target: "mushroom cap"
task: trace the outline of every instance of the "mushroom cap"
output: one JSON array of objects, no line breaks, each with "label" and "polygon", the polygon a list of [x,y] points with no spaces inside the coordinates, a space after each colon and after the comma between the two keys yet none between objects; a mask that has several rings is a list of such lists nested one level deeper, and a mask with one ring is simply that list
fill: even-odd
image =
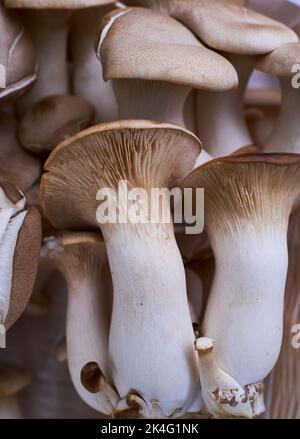
[{"label": "mushroom cap", "polygon": [[28,9],[26,8],[35,9],[79,9],[88,8],[96,6],[100,6],[115,3],[115,0],[4,0],[5,7],[19,9],[17,8]]},{"label": "mushroom cap", "polygon": [[20,123],[18,132],[20,141],[26,149],[36,152],[50,151],[65,139],[74,135],[92,124],[95,114],[95,108],[85,99],[78,96],[64,96],[56,95],[47,97],[33,105],[23,116]]},{"label": "mushroom cap", "polygon": [[281,77],[288,77],[292,78],[295,74],[295,71],[292,69],[295,64],[299,64],[300,58],[300,42],[296,42],[283,45],[277,49],[261,58],[256,67],[257,69],[262,71],[268,73]]},{"label": "mushroom cap", "polygon": [[276,49],[285,43],[294,42],[298,40],[296,33],[286,26],[268,17],[251,10],[230,2],[222,2],[214,0],[192,0],[182,1],[174,0],[169,2],[171,3],[170,14],[184,24],[190,29],[205,43],[209,46],[215,49],[227,52],[244,55],[251,55],[264,54]]},{"label": "mushroom cap", "polygon": [[6,397],[17,393],[29,384],[31,380],[30,374],[24,370],[20,368],[14,367],[0,367],[0,398]]},{"label": "mushroom cap", "polygon": [[232,235],[236,236],[243,224],[250,224],[251,230],[262,230],[263,226],[276,228],[279,222],[287,222],[290,212],[300,193],[300,154],[246,154],[244,155],[233,155],[215,159],[193,170],[183,181],[182,186],[193,188],[202,187],[205,191],[205,220],[208,230],[212,227],[221,236]]},{"label": "mushroom cap", "polygon": [[0,142],[1,146],[0,151],[0,172],[1,178],[11,182],[14,185],[18,187],[23,191],[28,190],[38,179],[41,173],[41,166],[38,159],[24,150],[20,145],[17,138],[17,124],[15,118],[5,113],[0,112]]},{"label": "mushroom cap", "polygon": [[111,12],[103,19],[100,31],[100,36],[97,43],[97,55],[103,65],[103,75],[105,80],[114,79],[139,79],[168,82],[197,89],[212,90],[227,90],[237,87],[238,79],[235,69],[225,58],[203,46],[191,32],[175,19],[153,10],[141,8],[128,8]]},{"label": "mushroom cap", "polygon": [[37,75],[37,65],[35,51],[33,44],[23,26],[13,12],[6,10],[0,2],[0,27],[1,31],[0,50],[0,64],[4,66],[5,72],[0,71],[1,77],[5,75],[6,88],[0,88],[0,105],[6,105],[28,90],[35,80]]},{"label": "mushroom cap", "polygon": [[28,210],[22,225],[19,231],[14,254],[11,293],[9,310],[5,322],[5,327],[8,329],[21,315],[24,311],[29,300],[33,289],[36,277],[39,259],[39,254],[42,236],[41,219],[38,210],[34,207],[30,207]]},{"label": "mushroom cap", "polygon": [[95,213],[100,204],[96,199],[97,192],[102,188],[117,188],[120,180],[128,180],[128,187],[133,187],[149,189],[153,187],[174,187],[192,167],[201,149],[201,143],[195,135],[177,125],[140,120],[130,120],[97,125],[88,129],[59,145],[50,155],[44,166],[45,173],[42,178],[40,197],[45,215],[55,227],[62,229],[99,228]]}]

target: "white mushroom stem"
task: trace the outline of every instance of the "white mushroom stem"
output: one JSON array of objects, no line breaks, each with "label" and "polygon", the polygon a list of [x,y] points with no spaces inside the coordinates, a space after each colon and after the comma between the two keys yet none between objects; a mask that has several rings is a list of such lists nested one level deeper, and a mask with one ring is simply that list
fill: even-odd
[{"label": "white mushroom stem", "polygon": [[96,110],[96,122],[103,122],[112,121],[117,119],[117,104],[111,81],[103,81],[102,66],[100,62],[101,70],[99,75],[99,61],[95,54],[95,42],[99,25],[104,15],[110,10],[113,5],[104,7],[90,8],[80,12],[76,18],[76,23],[72,31],[71,44],[73,63],[72,87],[75,94],[83,97],[93,104]]},{"label": "white mushroom stem", "polygon": [[221,92],[215,92],[197,91],[197,112],[196,117],[197,133],[208,153],[215,157],[228,155],[243,147],[253,143],[248,130],[244,115],[243,98],[248,81],[255,64],[255,57],[229,54],[225,56],[233,65],[238,73],[239,87],[235,90]]},{"label": "white mushroom stem", "polygon": [[232,236],[214,236],[212,244],[216,260],[216,269],[203,324],[202,332],[216,340],[215,357],[220,367],[235,379],[242,386],[263,380],[272,369],[279,355],[282,337],[283,300],[288,261],[286,236],[287,230],[287,220],[283,219],[276,227],[270,221],[270,226],[262,229],[260,233],[253,230],[251,224],[245,224],[241,231]]},{"label": "white mushroom stem", "polygon": [[161,81],[156,81],[136,79],[120,79],[113,81],[114,90],[117,98],[120,119],[142,119],[159,121],[164,122],[171,122],[179,125],[185,127],[184,116],[184,105],[191,88]]},{"label": "white mushroom stem", "polygon": [[212,339],[203,337],[196,340],[195,347],[198,353],[199,357],[200,372],[203,398],[207,408],[214,417],[241,417],[252,418],[252,408],[244,388],[221,368],[217,363],[215,357],[214,342]]},{"label": "white mushroom stem", "polygon": [[65,95],[69,93],[68,69],[67,60],[67,44],[69,11],[25,11],[23,16],[26,25],[27,24],[37,51],[38,67],[38,74],[36,82],[28,94],[27,94],[18,102],[18,109],[22,115],[31,105],[48,96],[55,95]]},{"label": "white mushroom stem", "polygon": [[200,398],[197,374],[198,368],[193,347],[194,335],[187,300],[184,267],[174,236],[172,224],[167,225],[157,224],[135,225],[129,223],[113,225],[107,223],[101,227],[106,243],[113,280],[114,294],[112,318],[110,332],[109,353],[113,368],[113,380],[122,399],[134,388],[146,402],[151,412],[154,400],[167,417],[178,410],[178,415],[187,412],[194,402]]},{"label": "white mushroom stem", "polygon": [[300,140],[300,126],[299,122],[300,114],[300,90],[292,87],[292,78],[279,78],[280,80],[282,92],[282,99],[279,116],[277,120],[273,131],[263,148],[264,152],[285,152],[300,153],[300,148],[299,142]]},{"label": "white mushroom stem", "polygon": [[[65,251],[57,246],[55,241],[49,240],[47,246],[50,251],[49,256],[55,258],[57,266],[62,272],[66,278],[68,289],[67,323],[66,332],[68,364],[73,384],[80,397],[90,406],[99,412],[110,415],[116,406],[118,398],[115,392],[109,384],[110,372],[107,358],[110,309],[110,299],[111,293],[108,280],[109,276],[107,270],[108,266],[103,255],[103,260],[90,257],[88,251],[78,249]],[[90,363],[98,366],[97,372],[99,377],[90,375],[88,385],[83,385],[83,373],[89,373],[87,367]],[[103,388],[100,382],[100,377],[103,382]]]}]

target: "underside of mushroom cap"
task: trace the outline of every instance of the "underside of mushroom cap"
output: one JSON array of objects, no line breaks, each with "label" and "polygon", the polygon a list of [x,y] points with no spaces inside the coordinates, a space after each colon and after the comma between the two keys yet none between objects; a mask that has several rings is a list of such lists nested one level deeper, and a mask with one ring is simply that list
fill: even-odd
[{"label": "underside of mushroom cap", "polygon": [[14,367],[0,367],[0,398],[12,395],[17,393],[29,384],[31,380],[30,374],[24,370],[20,368]]},{"label": "underside of mushroom cap", "polygon": [[104,79],[139,79],[168,82],[180,85],[207,90],[227,90],[236,87],[238,83],[237,74],[233,67],[225,58],[203,46],[192,33],[180,23],[170,17],[149,9],[139,8],[130,8],[114,11],[107,15],[102,23],[99,39],[97,43],[97,54],[102,63]]},{"label": "underside of mushroom cap", "polygon": [[14,185],[18,187],[23,191],[27,191],[39,178],[41,171],[41,166],[38,159],[24,150],[20,145],[17,138],[17,124],[15,118],[3,112],[0,112],[0,142],[1,146],[0,155],[0,170],[1,178],[11,182]]},{"label": "underside of mushroom cap", "polygon": [[219,236],[236,235],[246,223],[254,231],[262,230],[287,224],[289,214],[300,192],[300,154],[246,154],[238,156],[229,156],[213,160],[197,168],[184,179],[183,186],[194,188],[200,187],[205,189],[205,220],[208,227],[213,229]]},{"label": "underside of mushroom cap", "polygon": [[196,0],[178,1],[174,0],[169,13],[184,24],[190,29],[205,43],[209,46],[215,49],[227,52],[246,55],[254,55],[267,53],[279,47],[283,44],[291,42],[296,42],[298,38],[295,32],[283,24],[249,9],[243,7],[229,2],[223,2],[212,0]]},{"label": "underside of mushroom cap", "polygon": [[92,124],[95,116],[95,108],[85,99],[78,96],[64,96],[57,95],[47,97],[36,103],[26,112],[21,120],[18,133],[20,141],[26,149],[36,152],[50,151],[56,147],[59,143],[83,130]]},{"label": "underside of mushroom cap", "polygon": [[281,77],[288,77],[292,78],[296,73],[293,69],[294,65],[299,63],[300,57],[300,42],[296,42],[283,45],[277,49],[261,58],[256,67],[257,69],[262,71],[268,73]]},{"label": "underside of mushroom cap", "polygon": [[37,74],[37,69],[35,51],[34,47],[24,27],[19,21],[17,17],[10,11],[5,10],[1,3],[0,6],[0,27],[1,31],[0,54],[0,62],[6,71],[1,71],[1,82],[5,79],[5,87],[0,87],[0,104],[5,105],[27,90],[32,85],[36,78]]},{"label": "underside of mushroom cap", "polygon": [[198,138],[188,131],[175,125],[139,120],[130,120],[97,125],[82,132],[58,146],[50,155],[44,167],[45,172],[42,178],[41,191],[41,201],[44,212],[53,225],[61,229],[74,229],[90,227],[97,229],[96,212],[99,203],[96,198],[97,191],[103,188],[117,188],[120,180],[128,180],[128,187],[145,188],[174,187],[192,167],[201,148],[201,144]]},{"label": "underside of mushroom cap", "polygon": [[[84,280],[87,272],[89,273],[93,271],[93,267],[96,273],[99,268],[98,266],[101,256],[105,254],[105,245],[101,233],[83,232],[65,232],[58,235],[45,238],[41,253],[43,256],[48,258],[49,262],[51,261],[65,274],[70,275],[74,278],[80,279],[82,273]],[[93,254],[99,255],[93,258]]]},{"label": "underside of mushroom cap", "polygon": [[53,0],[4,0],[5,8],[18,8],[23,9],[27,8],[34,9],[80,9],[110,4],[115,2],[112,0]]}]

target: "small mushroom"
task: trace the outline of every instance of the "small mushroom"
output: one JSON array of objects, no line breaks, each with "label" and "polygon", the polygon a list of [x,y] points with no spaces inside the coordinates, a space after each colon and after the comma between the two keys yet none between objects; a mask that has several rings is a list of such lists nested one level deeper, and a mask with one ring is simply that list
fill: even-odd
[{"label": "small mushroom", "polygon": [[141,8],[128,8],[114,11],[107,15],[101,25],[100,36],[97,43],[97,55],[102,64],[104,80],[112,80],[117,99],[120,119],[148,119],[163,122],[172,122],[184,127],[184,117],[183,112],[186,99],[192,88],[219,91],[231,89],[237,86],[237,77],[234,69],[229,62],[216,53],[204,47],[191,32],[180,23],[172,18],[149,9]]},{"label": "small mushroom", "polygon": [[19,404],[18,397],[18,393],[26,387],[31,381],[31,377],[29,373],[22,369],[14,367],[0,367],[0,419],[19,419],[23,417]]},{"label": "small mushroom", "polygon": [[14,185],[18,187],[23,191],[27,191],[39,178],[41,173],[41,166],[39,160],[35,157],[27,152],[21,147],[17,138],[17,124],[15,118],[3,112],[0,112],[0,171],[1,179],[9,181]]},{"label": "small mushroom", "polygon": [[36,153],[48,152],[55,148],[59,143],[86,128],[92,125],[95,115],[95,109],[90,103],[83,98],[78,96],[60,96],[58,95],[45,98],[32,106],[23,116],[20,122],[18,133],[20,141],[25,148]]},{"label": "small mushroom", "polygon": [[87,233],[65,233],[60,236],[46,239],[42,251],[49,264],[51,264],[63,274],[66,280],[68,288],[68,299],[66,333],[68,365],[72,381],[77,392],[86,403],[99,412],[110,415],[116,406],[118,399],[117,395],[109,383],[111,375],[109,365],[108,346],[111,311],[111,280],[105,248],[103,240],[99,234]]},{"label": "small mushroom", "polygon": [[[201,403],[197,361],[193,346],[194,335],[188,308],[184,268],[174,235],[172,220],[162,222],[159,208],[154,206],[151,213],[154,223],[150,221],[150,212],[143,203],[145,198],[141,203],[134,202],[133,206],[141,209],[142,224],[133,221],[100,224],[106,245],[113,282],[114,295],[108,354],[113,366],[111,372],[114,385],[122,401],[134,390],[146,403],[149,413],[160,411],[166,416],[179,416],[190,411],[199,411]],[[120,180],[127,180],[129,188],[142,188],[149,197],[151,188],[174,187],[193,165],[201,147],[200,141],[191,133],[175,125],[139,120],[131,120],[99,125],[89,129],[68,140],[55,149],[47,160],[41,186],[41,200],[44,212],[53,225],[62,229],[74,229],[99,226],[96,215],[99,204],[97,193],[102,188],[109,188],[117,193]],[[170,204],[163,198],[164,213],[170,213]],[[120,192],[121,201],[127,207],[127,201]]]},{"label": "small mushroom", "polygon": [[23,312],[32,292],[37,270],[41,237],[41,231],[40,216],[37,210],[33,207],[25,208],[26,201],[22,193],[9,183],[2,183],[0,189],[0,264],[1,268],[0,287],[0,324],[4,326],[7,330],[20,316]]},{"label": "small mushroom", "polygon": [[[216,268],[201,331],[203,335],[215,341],[212,354],[215,366],[214,373],[199,355],[203,399],[207,403],[212,400],[214,388],[219,389],[218,396],[224,387],[220,387],[220,378],[224,379],[224,373],[231,378],[223,389],[227,392],[233,384],[232,379],[246,392],[245,387],[262,381],[270,372],[276,363],[280,350],[282,338],[283,303],[288,263],[287,246],[287,230],[289,217],[299,193],[300,171],[300,155],[290,154],[250,154],[216,159],[194,170],[183,182],[184,187],[201,187],[205,189],[205,223],[216,261]],[[207,407],[214,414],[232,416],[230,405],[220,405],[222,401],[214,398],[214,408]],[[242,400],[238,402],[235,413],[240,416],[257,416],[258,407],[262,407],[261,393],[259,397],[260,404],[256,405],[250,414],[248,405],[245,414]]]},{"label": "small mushroom", "polygon": [[1,1],[0,3],[0,27],[1,31],[0,52],[0,63],[3,70],[0,71],[1,78],[0,81],[0,106],[6,105],[14,100],[30,88],[36,79],[36,60],[34,47],[27,32],[14,13],[5,9]]}]

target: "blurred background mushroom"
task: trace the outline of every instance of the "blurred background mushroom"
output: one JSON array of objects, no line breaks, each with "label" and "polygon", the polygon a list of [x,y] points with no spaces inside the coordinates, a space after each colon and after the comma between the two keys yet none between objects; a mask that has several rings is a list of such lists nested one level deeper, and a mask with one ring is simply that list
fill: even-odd
[{"label": "blurred background mushroom", "polygon": [[[275,155],[257,155],[250,154],[242,156],[231,156],[221,159],[216,159],[196,169],[184,179],[184,187],[205,187],[205,222],[216,261],[216,268],[201,330],[202,334],[213,341],[209,348],[210,355],[214,363],[204,361],[201,337],[196,346],[199,351],[200,371],[203,398],[212,414],[218,417],[244,416],[251,417],[259,415],[257,411],[258,407],[263,410],[260,382],[270,373],[278,358],[282,340],[283,301],[288,264],[287,245],[287,231],[289,217],[299,193],[300,163],[300,155],[287,154]],[[232,390],[236,388],[243,391],[233,412],[227,402],[237,397]],[[254,399],[259,404],[249,405],[248,385],[254,386]],[[215,370],[215,381],[213,386],[212,371],[212,363]],[[215,389],[219,389],[218,394],[213,393]],[[224,390],[224,400],[220,396]]]}]

